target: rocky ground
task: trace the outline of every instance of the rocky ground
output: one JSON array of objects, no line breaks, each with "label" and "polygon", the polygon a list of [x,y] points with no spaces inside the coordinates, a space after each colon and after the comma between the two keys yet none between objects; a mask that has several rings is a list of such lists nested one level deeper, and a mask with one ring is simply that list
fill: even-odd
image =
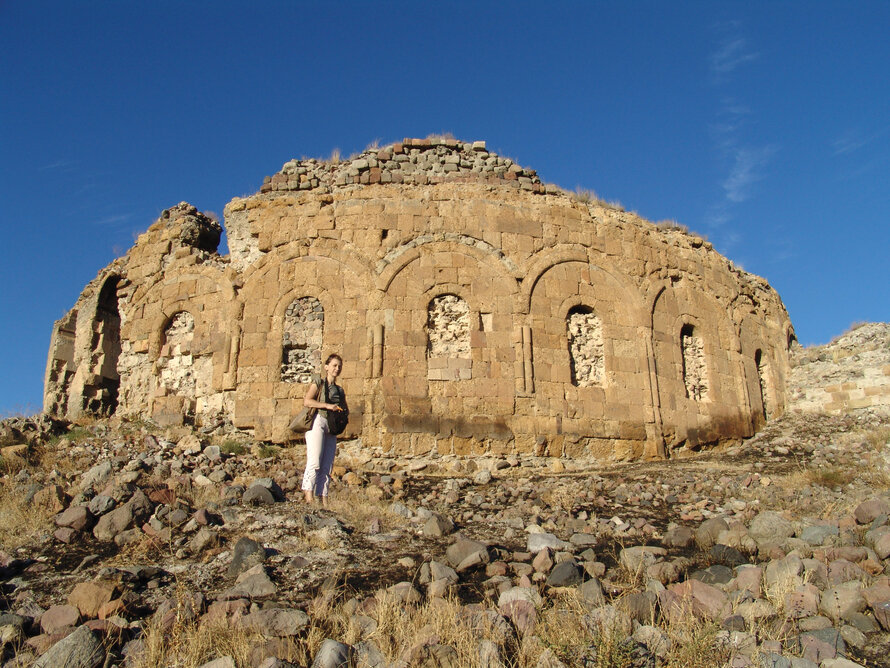
[{"label": "rocky ground", "polygon": [[[301,502],[302,449],[277,449],[237,435],[158,431],[149,423],[60,425],[43,418],[8,420],[0,425],[4,477],[0,481],[0,644],[4,666],[491,666],[822,666],[890,666],[890,416],[876,408],[831,415],[792,408],[745,442],[669,461],[609,465],[532,457],[391,459],[351,441],[341,445],[329,509]],[[870,325],[824,347],[797,351],[791,396],[805,396],[805,387],[890,363],[890,326]]]}]

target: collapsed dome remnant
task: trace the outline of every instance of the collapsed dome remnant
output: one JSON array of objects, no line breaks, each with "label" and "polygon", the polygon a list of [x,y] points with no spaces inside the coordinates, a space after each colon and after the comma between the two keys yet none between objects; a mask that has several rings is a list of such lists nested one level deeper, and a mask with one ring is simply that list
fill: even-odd
[{"label": "collapsed dome remnant", "polygon": [[397,454],[527,453],[612,459],[667,456],[674,450],[749,436],[767,419],[783,413],[793,329],[779,296],[763,279],[740,270],[702,239],[675,226],[658,226],[612,205],[543,184],[535,172],[487,150],[485,143],[432,137],[406,140],[341,161],[291,160],[252,196],[232,199],[223,212],[230,254],[219,256],[220,224],[184,202],[164,212],[124,256],[103,269],[54,328],[46,373],[44,411],[72,419],[84,413],[149,418],[161,424],[229,422],[263,440],[284,441],[288,422],[301,406],[305,383],[328,352],[338,351],[346,361],[341,379],[352,402],[349,433]]}]

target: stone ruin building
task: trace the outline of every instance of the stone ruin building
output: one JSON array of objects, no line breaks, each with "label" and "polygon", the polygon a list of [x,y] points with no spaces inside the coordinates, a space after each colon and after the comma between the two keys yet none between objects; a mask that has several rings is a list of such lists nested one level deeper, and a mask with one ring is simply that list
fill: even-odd
[{"label": "stone ruin building", "polygon": [[300,409],[307,379],[330,351],[341,353],[352,417],[348,434],[400,454],[532,453],[553,456],[629,459],[671,456],[672,452],[752,435],[766,420],[784,411],[793,330],[782,301],[765,280],[740,270],[702,239],[674,225],[655,225],[619,208],[542,183],[535,172],[487,150],[484,142],[412,138],[341,161],[290,160],[252,196],[232,199],[223,212],[230,254],[218,255],[222,226],[184,202],[163,212],[127,253],[100,272],[53,331],[45,379],[45,413],[70,419],[89,414],[151,419],[159,424],[230,424],[266,441],[285,442],[289,419]]}]

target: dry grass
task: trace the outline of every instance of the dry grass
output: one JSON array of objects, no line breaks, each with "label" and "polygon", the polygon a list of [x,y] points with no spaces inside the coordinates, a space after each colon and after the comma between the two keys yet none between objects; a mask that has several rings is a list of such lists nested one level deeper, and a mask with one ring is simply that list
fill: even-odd
[{"label": "dry grass", "polygon": [[808,474],[807,476],[811,484],[820,485],[827,488],[844,487],[854,480],[857,472],[848,468],[837,466],[825,466],[817,468],[811,468],[807,470]]},{"label": "dry grass", "polygon": [[382,499],[373,499],[367,495],[366,487],[356,487],[340,484],[332,488],[328,499],[329,507],[340,518],[346,523],[358,529],[364,529],[371,522],[375,520],[379,521],[381,532],[389,531],[403,524],[404,520],[392,513],[389,509],[391,501]]},{"label": "dry grass", "polygon": [[699,620],[693,614],[683,615],[681,621],[668,625],[666,632],[671,642],[671,647],[665,659],[664,668],[710,668],[727,665],[730,659],[730,653],[728,648],[718,646],[715,640],[720,629],[718,623]]},{"label": "dry grass", "polygon": [[456,599],[430,599],[418,606],[406,605],[392,597],[379,593],[375,614],[378,628],[369,636],[377,645],[385,657],[391,662],[399,660],[407,652],[421,644],[435,638],[436,644],[448,646],[456,652],[456,665],[467,666],[478,665],[478,641],[485,639],[498,643],[498,634],[494,628],[484,626],[475,628],[466,623],[461,613],[461,605]]},{"label": "dry grass", "polygon": [[[251,666],[251,648],[264,642],[263,635],[225,621],[203,623],[186,615],[178,615],[171,629],[163,627],[159,620],[152,619],[143,630],[144,651],[136,656],[131,664],[133,668],[154,668],[161,666],[172,668],[196,668],[216,658],[230,656],[239,668]],[[291,653],[293,658],[297,658],[301,653],[297,643],[293,642]]]},{"label": "dry grass", "polygon": [[866,431],[863,436],[863,440],[873,451],[882,451],[890,442],[890,427],[886,427],[882,426]]},{"label": "dry grass", "polygon": [[763,593],[764,597],[776,610],[779,616],[784,616],[786,612],[786,601],[787,595],[791,594],[800,586],[805,584],[810,578],[812,574],[811,571],[803,571],[802,575],[797,575],[788,570],[780,574],[772,583],[768,584],[764,576],[763,587]]},{"label": "dry grass", "polygon": [[51,521],[53,514],[51,509],[41,505],[25,501],[21,490],[17,489],[12,480],[8,478],[0,480],[0,547],[5,551],[13,550],[31,541],[42,533],[50,530],[52,526]]},{"label": "dry grass", "polygon": [[450,132],[443,132],[441,133],[432,133],[428,135],[423,139],[426,141],[448,141],[455,140],[455,136]]},{"label": "dry grass", "polygon": [[579,499],[579,490],[570,488],[566,486],[558,486],[544,489],[540,495],[540,499],[552,508],[561,511],[566,514],[571,514]]},{"label": "dry grass", "polygon": [[678,231],[685,234],[689,234],[689,230],[688,226],[684,225],[673,219],[667,219],[656,222],[655,225],[657,229],[665,231]]},{"label": "dry grass", "polygon": [[597,205],[606,208],[610,208],[622,212],[627,211],[620,201],[606,201],[599,197],[595,191],[578,186],[574,191],[566,193],[576,201],[586,203]]},{"label": "dry grass", "polygon": [[[576,589],[565,589],[559,591],[551,600],[550,605],[541,610],[535,630],[536,635],[544,646],[554,652],[558,658],[569,665],[616,666],[624,665],[616,661],[620,654],[619,644],[621,639],[610,628],[604,633],[596,634],[582,622],[585,612]],[[541,653],[534,643],[522,642],[519,649],[519,657],[529,665],[535,665]],[[583,664],[584,656],[591,645],[596,646],[596,662],[592,664]],[[607,659],[613,662],[604,663]]]}]

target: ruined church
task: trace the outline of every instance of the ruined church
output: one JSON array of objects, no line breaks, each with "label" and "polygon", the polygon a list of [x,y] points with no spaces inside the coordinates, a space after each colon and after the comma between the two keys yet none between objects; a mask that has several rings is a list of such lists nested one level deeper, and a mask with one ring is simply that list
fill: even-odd
[{"label": "ruined church", "polygon": [[165,211],[121,258],[104,267],[53,329],[45,379],[44,411],[71,420],[88,413],[151,420],[158,424],[231,425],[272,443],[288,440],[287,424],[301,406],[306,382],[329,352],[341,353],[352,421],[346,435],[398,454],[500,454],[517,453],[622,460],[668,456],[682,450],[750,436],[767,420],[784,412],[793,330],[782,301],[764,279],[738,269],[703,239],[674,225],[656,225],[623,209],[543,183],[534,171],[487,150],[485,143],[431,137],[375,147],[347,160],[290,160],[252,196],[232,199],[223,211],[229,254],[218,254],[222,225],[184,202]]}]

